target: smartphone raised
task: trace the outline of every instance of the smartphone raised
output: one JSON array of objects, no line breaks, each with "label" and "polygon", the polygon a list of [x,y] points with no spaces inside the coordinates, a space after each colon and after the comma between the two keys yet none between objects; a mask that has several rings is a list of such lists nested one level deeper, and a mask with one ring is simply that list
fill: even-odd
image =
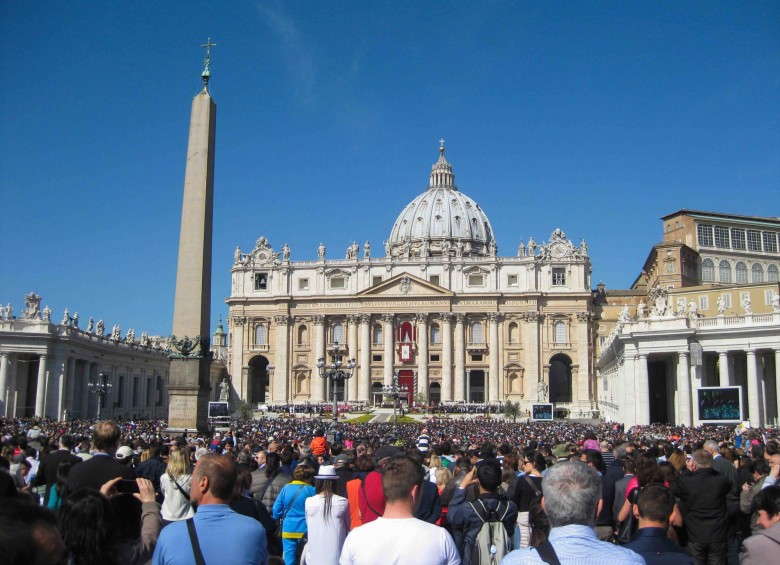
[{"label": "smartphone raised", "polygon": [[133,480],[122,479],[116,483],[115,487],[119,493],[139,493],[139,488],[137,482]]}]

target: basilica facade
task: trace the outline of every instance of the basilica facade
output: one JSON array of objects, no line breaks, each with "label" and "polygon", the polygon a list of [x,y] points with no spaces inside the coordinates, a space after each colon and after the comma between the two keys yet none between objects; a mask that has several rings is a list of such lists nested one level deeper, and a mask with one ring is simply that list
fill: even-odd
[{"label": "basilica facade", "polygon": [[592,379],[593,337],[589,329],[592,309],[591,268],[585,241],[575,244],[558,228],[546,242],[521,242],[514,256],[501,256],[489,219],[479,205],[456,187],[453,170],[441,146],[438,161],[433,165],[427,188],[402,209],[379,255],[369,242],[350,244],[343,258],[327,258],[325,246],[320,243],[315,261],[291,261],[287,244],[277,251],[265,237],[260,237],[250,252],[235,251],[229,307],[228,369],[235,395],[254,404],[331,400],[330,382],[318,376],[317,361],[355,360],[354,376],[335,392],[339,400],[380,402],[382,385],[406,384],[410,401],[493,403],[515,400],[526,409],[536,402],[554,402],[560,416],[590,416],[595,408],[595,383]]}]

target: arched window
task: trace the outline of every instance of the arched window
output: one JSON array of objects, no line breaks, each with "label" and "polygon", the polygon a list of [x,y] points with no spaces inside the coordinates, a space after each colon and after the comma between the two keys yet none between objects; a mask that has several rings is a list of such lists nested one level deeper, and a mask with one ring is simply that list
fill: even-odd
[{"label": "arched window", "polygon": [[707,282],[714,282],[715,279],[714,274],[714,262],[710,259],[704,259],[702,262],[702,269],[701,273],[702,277],[702,281]]},{"label": "arched window", "polygon": [[724,283],[732,283],[731,271],[731,267],[730,263],[726,260],[722,260],[719,264],[719,282]]},{"label": "arched window", "polygon": [[308,329],[306,325],[301,325],[298,329],[298,339],[297,341],[298,345],[307,345],[308,341]]},{"label": "arched window", "polygon": [[262,346],[267,345],[267,329],[265,325],[261,323],[256,326],[255,331],[255,345]]},{"label": "arched window", "polygon": [[382,326],[379,324],[375,324],[372,329],[372,345],[380,345],[383,343],[382,334]]},{"label": "arched window", "polygon": [[735,272],[736,270],[736,284],[746,284],[748,281],[747,268],[745,263],[739,260],[736,264]]},{"label": "arched window", "polygon": [[565,344],[568,342],[567,331],[567,327],[565,322],[561,321],[557,321],[553,323],[554,337],[554,344]]},{"label": "arched window", "polygon": [[755,262],[752,267],[752,283],[759,283],[764,282],[764,274],[763,269],[761,265]]},{"label": "arched window", "polygon": [[441,344],[441,337],[440,326],[435,323],[430,326],[430,340],[431,344]]},{"label": "arched window", "polygon": [[341,344],[345,343],[344,334],[344,325],[340,322],[336,322],[332,328],[332,342]]},{"label": "arched window", "polygon": [[471,343],[484,343],[484,331],[483,326],[481,322],[478,321],[471,324]]},{"label": "arched window", "polygon": [[519,327],[517,323],[511,322],[508,327],[508,343],[519,343]]},{"label": "arched window", "polygon": [[573,398],[573,388],[571,364],[571,360],[566,356],[562,354],[558,354],[551,359],[549,371],[549,401],[554,403],[557,402],[572,402]]},{"label": "arched window", "polygon": [[767,282],[779,282],[778,271],[778,266],[773,264],[769,264],[767,271]]}]

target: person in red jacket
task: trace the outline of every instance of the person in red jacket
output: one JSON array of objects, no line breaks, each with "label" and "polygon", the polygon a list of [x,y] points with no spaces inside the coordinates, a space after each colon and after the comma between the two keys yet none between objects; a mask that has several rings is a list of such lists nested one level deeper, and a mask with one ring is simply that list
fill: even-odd
[{"label": "person in red jacket", "polygon": [[329,451],[329,446],[327,441],[324,435],[324,431],[320,429],[316,429],[314,433],[314,437],[310,444],[310,448],[312,453],[315,457],[327,455]]}]

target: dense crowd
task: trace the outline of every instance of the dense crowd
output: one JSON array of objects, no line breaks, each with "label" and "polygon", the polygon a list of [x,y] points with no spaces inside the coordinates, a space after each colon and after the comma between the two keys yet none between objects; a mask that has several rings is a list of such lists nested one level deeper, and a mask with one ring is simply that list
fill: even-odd
[{"label": "dense crowd", "polygon": [[[232,420],[223,428],[205,434],[194,430],[168,432],[165,420],[95,420],[0,419],[0,553],[15,563],[209,563],[219,559],[257,563],[314,564],[399,562],[404,563],[539,563],[560,557],[559,562],[605,563],[597,554],[605,551],[619,563],[759,563],[768,543],[780,544],[780,486],[773,486],[780,472],[780,450],[776,430],[656,425],[626,428],[618,423],[586,424],[571,421],[517,422],[501,417],[456,417],[434,415],[417,424],[339,423],[337,431],[329,430],[330,420],[313,410],[303,417]],[[598,488],[592,504],[579,511],[550,489]],[[576,556],[584,547],[594,552],[590,561]],[[390,547],[370,540],[377,536],[394,540]],[[483,533],[482,523],[502,526]]]}]

